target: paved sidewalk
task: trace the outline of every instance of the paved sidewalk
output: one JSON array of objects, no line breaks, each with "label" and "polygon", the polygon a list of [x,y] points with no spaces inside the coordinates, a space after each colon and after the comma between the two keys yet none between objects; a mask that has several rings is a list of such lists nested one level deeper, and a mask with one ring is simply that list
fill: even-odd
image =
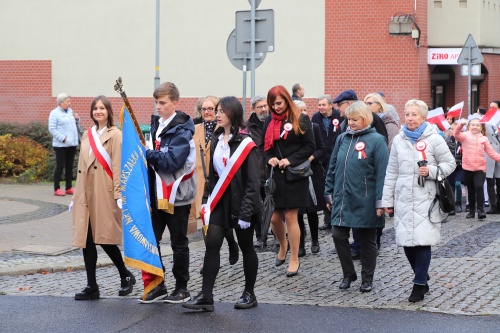
[{"label": "paved sidewalk", "polygon": [[[486,220],[465,219],[465,213],[460,213],[442,226],[442,240],[440,246],[433,248],[430,276],[431,291],[422,302],[411,304],[407,300],[412,288],[410,268],[402,250],[395,245],[392,219],[388,219],[382,240],[382,247],[378,259],[373,292],[363,294],[358,291],[360,280],[354,282],[349,290],[342,291],[337,288],[343,274],[329,232],[320,232],[320,253],[314,256],[310,252],[310,242],[306,243],[308,255],[302,259],[298,276],[294,278],[285,278],[286,266],[274,267],[275,252],[269,251],[259,252],[259,271],[255,291],[259,302],[265,303],[372,308],[391,308],[407,310],[420,310],[453,314],[482,315],[500,315],[500,286],[497,281],[500,276],[500,215],[488,215]],[[71,218],[66,208],[72,198],[52,196],[52,185],[20,185],[0,184],[0,293],[12,295],[47,295],[71,297],[86,285],[86,279],[81,250],[71,247]],[[215,300],[233,302],[241,295],[244,277],[240,260],[234,267],[228,264],[227,245],[222,246],[221,268],[216,283],[214,294]],[[100,253],[97,277],[102,297],[118,297],[119,275],[105,254]],[[189,285],[193,295],[201,289],[202,278],[199,274],[204,254],[204,246],[199,232],[191,236],[191,278]],[[164,260],[167,269],[171,268],[171,251],[168,245],[168,235],[164,235]],[[137,298],[142,294],[139,271],[133,270],[139,282],[130,297]],[[168,288],[172,289],[172,274],[168,270],[166,279]],[[358,274],[361,268],[357,260]]]}]

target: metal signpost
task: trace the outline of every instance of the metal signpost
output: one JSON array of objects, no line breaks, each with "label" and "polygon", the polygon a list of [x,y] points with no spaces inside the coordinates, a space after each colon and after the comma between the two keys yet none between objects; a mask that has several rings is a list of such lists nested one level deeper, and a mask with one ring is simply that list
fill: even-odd
[{"label": "metal signpost", "polygon": [[477,65],[483,63],[484,59],[473,37],[470,33],[467,39],[457,61],[458,64],[465,65],[469,68],[467,69],[468,81],[468,114],[471,115],[471,88],[472,90],[471,83],[472,69],[472,65]]},{"label": "metal signpost", "polygon": [[[248,61],[250,60],[250,56],[245,53],[236,53],[236,30],[233,30],[230,34],[227,41],[226,48],[227,54],[230,61],[237,69],[242,70],[243,76],[243,88],[242,103],[245,114],[246,112],[246,90]],[[262,63],[266,57],[266,53],[257,53],[254,58],[254,68],[258,68]]]},{"label": "metal signpost", "polygon": [[255,97],[255,70],[263,61],[267,52],[274,52],[274,12],[272,9],[266,10],[256,10],[262,0],[248,0],[251,7],[251,11],[236,11],[236,29],[230,34],[227,44],[227,52],[230,62],[237,68],[243,70],[243,106],[246,110],[246,72],[249,68],[251,72],[251,97]]}]

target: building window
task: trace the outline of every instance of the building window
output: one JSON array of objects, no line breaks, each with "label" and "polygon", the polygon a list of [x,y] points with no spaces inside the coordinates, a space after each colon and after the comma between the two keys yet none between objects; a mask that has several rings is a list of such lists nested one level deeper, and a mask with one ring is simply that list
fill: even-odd
[{"label": "building window", "polygon": [[442,1],[438,0],[435,0],[434,3],[434,8],[442,8]]},{"label": "building window", "polygon": [[459,8],[467,8],[467,0],[459,0]]}]

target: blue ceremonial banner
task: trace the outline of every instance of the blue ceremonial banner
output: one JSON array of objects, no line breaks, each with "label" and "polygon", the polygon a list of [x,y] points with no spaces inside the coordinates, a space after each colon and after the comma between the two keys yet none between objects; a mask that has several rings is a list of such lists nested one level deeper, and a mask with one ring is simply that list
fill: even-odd
[{"label": "blue ceremonial banner", "polygon": [[[124,107],[120,116],[122,129],[121,175],[120,179],[122,192],[122,217],[125,263],[129,266],[143,270],[143,279],[145,284],[143,297],[163,280],[164,275],[150,216],[150,204],[147,165],[145,154],[145,148],[141,142],[128,109]],[[150,274],[149,278],[145,278],[144,271]]]}]

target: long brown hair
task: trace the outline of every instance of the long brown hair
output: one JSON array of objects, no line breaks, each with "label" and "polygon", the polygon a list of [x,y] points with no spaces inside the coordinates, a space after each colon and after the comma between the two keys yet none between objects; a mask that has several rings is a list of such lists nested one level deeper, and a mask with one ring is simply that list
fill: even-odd
[{"label": "long brown hair", "polygon": [[91,119],[92,119],[97,127],[99,126],[98,122],[94,119],[93,114],[93,110],[97,102],[100,101],[102,102],[108,113],[107,127],[109,128],[113,126],[114,126],[114,120],[112,106],[110,100],[106,97],[102,95],[99,95],[93,99],[92,104],[91,102],[90,115]]},{"label": "long brown hair", "polygon": [[300,126],[299,120],[301,113],[299,108],[292,100],[290,95],[284,86],[278,85],[271,88],[268,93],[267,98],[267,102],[272,111],[270,112],[274,112],[273,105],[277,97],[280,96],[282,97],[287,105],[286,112],[288,118],[292,124],[295,134],[304,134],[304,130]]}]

